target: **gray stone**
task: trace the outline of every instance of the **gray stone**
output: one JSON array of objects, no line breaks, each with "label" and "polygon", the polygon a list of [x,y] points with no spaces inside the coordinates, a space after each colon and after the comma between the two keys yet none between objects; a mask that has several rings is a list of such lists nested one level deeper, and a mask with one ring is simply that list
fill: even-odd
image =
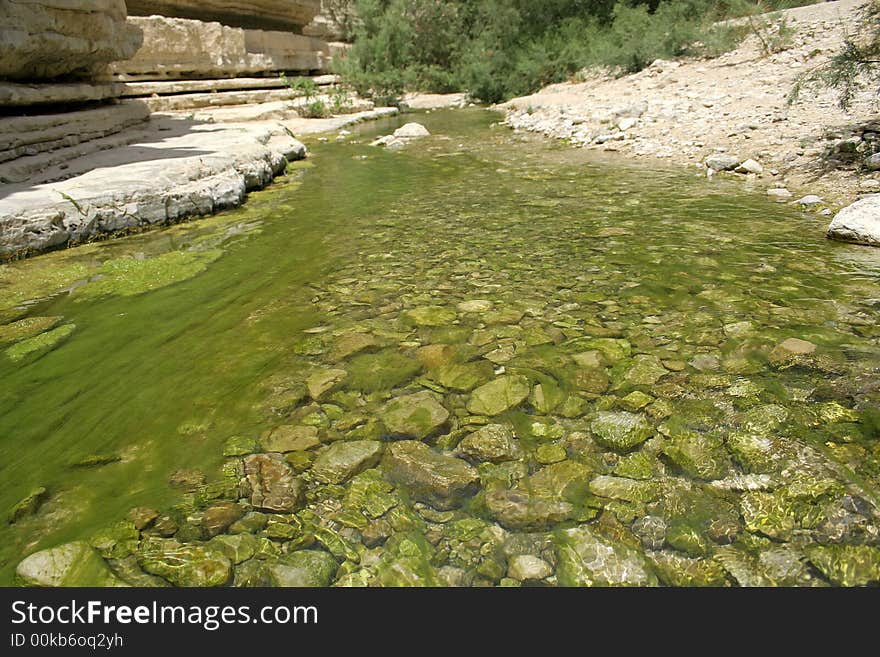
[{"label": "gray stone", "polygon": [[735,169],[740,163],[740,159],[729,154],[723,153],[715,153],[705,158],[704,163],[706,166],[716,171],[727,171]]},{"label": "gray stone", "polygon": [[880,246],[880,194],[871,194],[859,200],[839,211],[834,217],[827,231],[827,236],[832,239],[874,246]]},{"label": "gray stone", "polygon": [[735,169],[736,173],[749,174],[759,174],[763,172],[763,167],[756,161],[752,159],[747,159],[738,165]]},{"label": "gray stone", "polygon": [[397,138],[406,139],[412,139],[430,136],[430,132],[421,124],[412,122],[404,125],[394,131],[393,136]]}]

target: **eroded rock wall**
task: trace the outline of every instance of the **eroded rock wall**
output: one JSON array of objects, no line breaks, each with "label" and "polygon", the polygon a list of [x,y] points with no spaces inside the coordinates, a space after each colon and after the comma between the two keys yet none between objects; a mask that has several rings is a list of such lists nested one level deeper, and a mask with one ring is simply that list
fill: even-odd
[{"label": "eroded rock wall", "polygon": [[64,76],[91,78],[100,75],[109,63],[131,57],[141,45],[141,34],[135,25],[126,22],[126,5],[124,0],[0,0],[0,79],[23,81],[43,80]]},{"label": "eroded rock wall", "polygon": [[220,23],[158,16],[129,18],[129,22],[144,33],[144,44],[129,60],[115,63],[112,68],[117,75],[134,79],[155,78],[221,78],[289,71],[310,71],[323,69],[329,60],[329,50],[326,43],[316,38],[278,31],[248,30],[224,25]]},{"label": "eroded rock wall", "polygon": [[245,2],[236,0],[127,0],[129,15],[140,16],[160,15],[171,17],[193,19],[205,21],[216,21],[229,26],[252,29],[297,31],[313,20],[320,10],[320,0],[252,0]]}]

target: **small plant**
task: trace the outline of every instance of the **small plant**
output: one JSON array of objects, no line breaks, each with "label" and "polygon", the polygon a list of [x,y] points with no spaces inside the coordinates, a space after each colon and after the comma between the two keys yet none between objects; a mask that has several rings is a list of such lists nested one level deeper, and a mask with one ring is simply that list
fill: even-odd
[{"label": "small plant", "polygon": [[332,115],[324,102],[319,99],[310,102],[296,111],[304,118],[326,118]]},{"label": "small plant", "polygon": [[288,86],[291,90],[305,98],[308,103],[318,94],[318,87],[312,78],[304,77],[297,77],[292,79],[287,77],[283,72],[280,76],[283,83]]},{"label": "small plant", "polygon": [[343,114],[349,112],[352,106],[350,96],[347,90],[341,87],[336,87],[331,92],[330,97],[331,109],[334,114]]}]

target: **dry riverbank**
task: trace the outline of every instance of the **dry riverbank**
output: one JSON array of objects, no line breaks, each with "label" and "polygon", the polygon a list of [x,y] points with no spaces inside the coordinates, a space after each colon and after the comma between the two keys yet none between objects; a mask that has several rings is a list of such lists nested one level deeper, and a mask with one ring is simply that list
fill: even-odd
[{"label": "dry riverbank", "polygon": [[859,30],[859,11],[865,0],[841,0],[792,9],[765,18],[771,24],[782,19],[793,32],[788,49],[766,56],[756,35],[749,36],[738,48],[715,59],[674,62],[659,61],[639,73],[622,77],[599,75],[583,82],[552,85],[533,95],[514,99],[500,107],[507,112],[506,123],[515,129],[533,131],[571,141],[572,145],[646,158],[661,158],[708,172],[705,158],[723,153],[743,162],[749,158],[758,164],[742,174],[758,187],[790,190],[791,196],[775,192],[791,202],[811,193],[823,199],[813,209],[830,214],[862,194],[880,190],[880,177],[863,166],[865,156],[874,152],[880,124],[871,123],[876,111],[876,89],[869,87],[859,93],[847,112],[839,108],[835,91],[806,91],[798,103],[789,106],[785,100],[799,76],[824,62],[840,49],[844,34]]}]

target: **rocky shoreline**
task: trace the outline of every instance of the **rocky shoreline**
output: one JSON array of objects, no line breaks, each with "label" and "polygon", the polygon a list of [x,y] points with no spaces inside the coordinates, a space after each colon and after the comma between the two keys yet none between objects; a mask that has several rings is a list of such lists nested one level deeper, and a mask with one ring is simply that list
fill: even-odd
[{"label": "rocky shoreline", "polygon": [[[785,48],[766,54],[757,35],[750,35],[737,49],[711,60],[657,61],[640,73],[619,77],[594,72],[586,81],[552,85],[535,94],[511,100],[498,108],[506,112],[505,124],[516,130],[536,132],[582,147],[649,160],[655,158],[693,168],[701,175],[737,176],[756,189],[764,188],[770,197],[829,217],[856,199],[880,191],[880,178],[871,159],[880,145],[880,124],[876,123],[875,90],[870,85],[859,90],[847,112],[840,108],[835,91],[807,89],[797,103],[787,104],[787,96],[801,74],[826,61],[841,48],[844,33],[858,33],[862,0],[838,0],[789,10],[759,18],[769,31],[782,22],[793,32]],[[880,223],[877,216],[865,217],[864,204],[846,217],[858,215],[858,226],[834,223],[828,236],[866,244],[880,242]]]},{"label": "rocky shoreline", "polygon": [[[329,119],[219,123],[198,122],[174,115],[155,115],[147,124],[131,133],[123,133],[121,139],[133,141],[46,169],[25,184],[3,186],[4,195],[0,200],[0,260],[17,258],[57,248],[143,229],[175,223],[189,217],[207,215],[243,204],[248,191],[263,188],[284,172],[288,163],[306,157],[306,147],[293,136],[338,129],[358,122],[397,114],[396,108],[377,108]],[[55,176],[64,179],[51,183]]]}]

